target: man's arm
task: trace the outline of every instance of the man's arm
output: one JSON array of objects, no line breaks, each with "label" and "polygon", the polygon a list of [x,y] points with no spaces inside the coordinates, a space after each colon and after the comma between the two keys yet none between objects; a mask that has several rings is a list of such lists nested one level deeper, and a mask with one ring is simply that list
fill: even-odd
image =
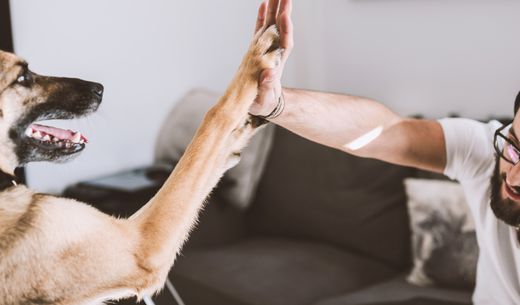
[{"label": "man's arm", "polygon": [[369,99],[352,96],[291,89],[283,89],[285,100],[285,108],[281,115],[271,121],[313,141],[362,157],[373,158],[397,164],[416,167],[437,172],[443,172],[446,164],[445,144],[442,128],[438,122],[429,120],[405,119],[397,115],[381,104]]},{"label": "man's arm", "polygon": [[291,0],[269,0],[268,4],[262,3],[259,11],[256,30],[275,23],[279,28],[281,36],[281,47],[286,49],[279,68],[263,71],[259,79],[259,94],[249,112],[254,115],[267,115],[275,109],[280,97],[286,102],[282,113],[271,121],[300,135],[311,140],[358,156],[378,159],[392,163],[420,168],[437,172],[443,172],[446,164],[446,148],[442,128],[437,121],[408,119],[400,117],[381,104],[369,99],[352,96],[293,89],[282,89],[280,80],[283,72],[283,68],[293,46],[293,37],[291,17]]}]

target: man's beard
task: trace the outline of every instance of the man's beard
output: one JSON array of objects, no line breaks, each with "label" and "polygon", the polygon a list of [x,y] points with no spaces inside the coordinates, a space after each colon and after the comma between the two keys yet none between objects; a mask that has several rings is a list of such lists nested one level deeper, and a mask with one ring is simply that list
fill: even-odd
[{"label": "man's beard", "polygon": [[500,173],[499,165],[500,161],[498,156],[497,158],[493,175],[491,179],[491,200],[490,204],[493,211],[496,217],[511,226],[518,227],[520,224],[520,204],[515,202],[508,198],[502,198],[501,191],[503,182],[505,184],[506,174],[504,173]]}]

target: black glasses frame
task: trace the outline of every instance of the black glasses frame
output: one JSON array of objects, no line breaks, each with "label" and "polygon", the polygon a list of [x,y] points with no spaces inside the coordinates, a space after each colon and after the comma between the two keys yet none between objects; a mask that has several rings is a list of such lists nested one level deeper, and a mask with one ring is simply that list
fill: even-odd
[{"label": "black glasses frame", "polygon": [[494,138],[494,147],[497,154],[498,155],[503,159],[509,163],[513,165],[515,165],[519,162],[515,163],[513,161],[508,159],[504,154],[504,150],[499,148],[498,143],[498,137],[502,138],[504,140],[514,148],[519,154],[520,156],[520,148],[512,141],[506,136],[501,133],[505,128],[509,127],[512,123],[508,123],[510,124],[506,124],[495,131]]}]

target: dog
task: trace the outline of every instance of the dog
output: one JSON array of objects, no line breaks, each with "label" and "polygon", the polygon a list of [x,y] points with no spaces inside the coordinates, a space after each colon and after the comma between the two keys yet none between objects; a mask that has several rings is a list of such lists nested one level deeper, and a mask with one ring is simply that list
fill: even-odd
[{"label": "dog", "polygon": [[257,128],[265,122],[260,118],[250,116],[247,111],[257,95],[257,81],[261,70],[279,65],[282,51],[279,46],[279,35],[274,24],[257,32],[232,81],[223,95],[207,113],[186,151],[163,186],[151,200],[128,219],[118,219],[102,213],[86,204],[73,200],[35,192],[23,185],[17,183],[13,174],[16,167],[34,161],[66,161],[85,149],[88,139],[79,133],[42,125],[38,121],[53,119],[70,119],[85,116],[96,111],[102,100],[103,88],[101,84],[75,79],[41,76],[30,71],[26,62],[10,53],[0,51],[0,305],[36,304],[56,304],[61,305],[82,304],[101,304],[106,301],[135,296],[139,298],[155,293],[162,288],[171,267],[190,231],[206,198],[225,171],[238,162],[241,150]]}]

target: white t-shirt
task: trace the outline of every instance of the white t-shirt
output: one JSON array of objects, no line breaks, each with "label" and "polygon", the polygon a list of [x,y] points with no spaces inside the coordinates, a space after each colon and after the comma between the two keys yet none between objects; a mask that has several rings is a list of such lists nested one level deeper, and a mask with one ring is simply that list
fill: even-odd
[{"label": "white t-shirt", "polygon": [[520,305],[520,247],[517,241],[515,230],[496,218],[490,206],[491,180],[495,164],[495,156],[493,144],[494,131],[502,125],[497,120],[486,124],[471,120],[455,118],[438,120],[443,128],[446,143],[447,163],[444,173],[449,177],[457,180],[462,184],[475,224],[480,251],[477,269],[476,287],[473,296],[473,304],[478,305]]}]

